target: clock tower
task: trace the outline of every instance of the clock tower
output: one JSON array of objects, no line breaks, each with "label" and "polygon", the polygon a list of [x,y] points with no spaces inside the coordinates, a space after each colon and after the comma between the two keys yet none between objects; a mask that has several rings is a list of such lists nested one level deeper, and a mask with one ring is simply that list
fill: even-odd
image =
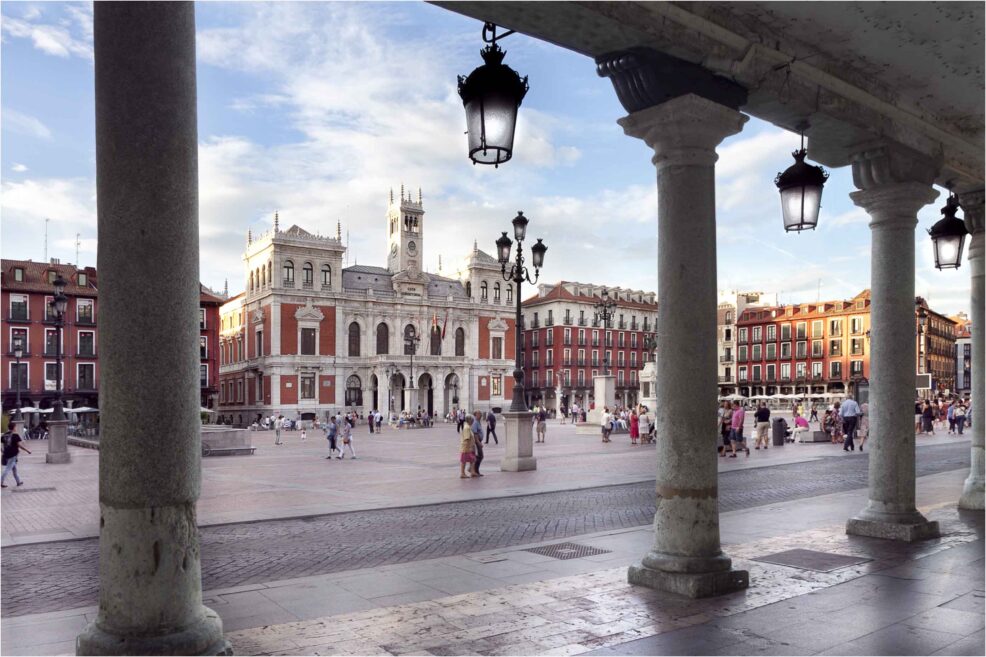
[{"label": "clock tower", "polygon": [[410,192],[406,195],[402,184],[400,200],[396,204],[391,190],[387,215],[388,229],[388,254],[387,265],[389,270],[395,273],[412,269],[418,272],[422,271],[423,255],[423,208],[421,191],[419,190],[417,202],[413,201]]}]

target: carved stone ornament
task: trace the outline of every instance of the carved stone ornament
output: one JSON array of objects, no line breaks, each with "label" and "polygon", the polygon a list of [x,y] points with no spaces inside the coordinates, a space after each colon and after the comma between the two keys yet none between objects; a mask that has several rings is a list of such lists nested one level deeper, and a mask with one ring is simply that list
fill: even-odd
[{"label": "carved stone ornament", "polygon": [[500,318],[493,318],[488,324],[488,329],[492,332],[505,332],[508,328],[508,323],[504,319]]},{"label": "carved stone ornament", "polygon": [[262,308],[259,308],[252,312],[252,323],[262,323],[264,318],[264,312]]},{"label": "carved stone ornament", "polygon": [[324,314],[316,307],[312,306],[312,299],[308,298],[305,305],[297,309],[294,315],[295,319],[299,321],[306,321],[304,320],[321,322],[324,318]]}]

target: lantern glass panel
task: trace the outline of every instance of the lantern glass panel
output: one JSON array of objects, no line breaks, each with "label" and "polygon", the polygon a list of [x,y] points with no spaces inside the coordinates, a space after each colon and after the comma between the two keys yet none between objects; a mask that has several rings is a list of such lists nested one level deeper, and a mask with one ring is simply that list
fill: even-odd
[{"label": "lantern glass panel", "polygon": [[807,185],[788,188],[780,192],[781,197],[784,226],[786,231],[797,231],[815,228],[817,224],[822,190],[822,186]]},{"label": "lantern glass panel", "polygon": [[517,112],[517,100],[511,95],[496,91],[490,91],[466,104],[470,157],[475,161],[482,164],[497,164],[505,162],[511,158]]},{"label": "lantern glass panel", "polygon": [[518,241],[524,241],[526,237],[526,228],[529,221],[522,214],[518,214],[512,222],[514,228],[515,238]]},{"label": "lantern glass panel", "polygon": [[948,269],[957,268],[961,265],[961,260],[964,243],[964,235],[945,235],[933,239],[935,260],[935,264],[938,269]]},{"label": "lantern glass panel", "polygon": [[539,238],[536,243],[532,248],[532,264],[536,269],[540,269],[543,265],[544,258],[547,248]]},{"label": "lantern glass panel", "polygon": [[58,294],[55,298],[53,304],[57,313],[63,316],[67,308],[67,302],[68,300],[66,296],[62,294]]}]

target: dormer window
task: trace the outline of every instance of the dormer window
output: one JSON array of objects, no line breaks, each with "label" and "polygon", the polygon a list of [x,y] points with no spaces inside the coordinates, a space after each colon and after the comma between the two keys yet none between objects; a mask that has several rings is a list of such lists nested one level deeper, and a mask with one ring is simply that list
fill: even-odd
[{"label": "dormer window", "polygon": [[14,267],[13,272],[14,280],[18,282],[24,282],[24,269],[20,267]]},{"label": "dormer window", "polygon": [[78,286],[83,287],[87,287],[88,283],[88,277],[86,273],[79,272],[77,275],[77,282]]},{"label": "dormer window", "polygon": [[58,273],[54,270],[49,270],[47,273],[47,279],[49,284],[53,284],[56,279]]}]

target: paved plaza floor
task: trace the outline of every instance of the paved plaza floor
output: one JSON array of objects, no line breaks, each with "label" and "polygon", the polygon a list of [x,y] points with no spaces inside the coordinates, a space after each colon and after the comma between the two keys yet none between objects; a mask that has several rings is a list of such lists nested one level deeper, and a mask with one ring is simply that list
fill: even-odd
[{"label": "paved plaza floor", "polygon": [[[831,445],[790,445],[720,462],[723,493],[722,539],[735,567],[750,570],[751,589],[716,599],[695,601],[627,585],[625,568],[643,555],[653,538],[634,491],[653,479],[653,449],[629,446],[626,436],[605,447],[594,437],[556,429],[538,450],[539,470],[533,473],[500,473],[495,465],[503,448],[489,447],[483,480],[457,479],[454,432],[443,428],[358,437],[358,461],[325,461],[325,442],[290,434],[284,447],[273,447],[270,434],[256,435],[257,456],[210,458],[203,461],[202,524],[255,520],[260,522],[209,528],[217,532],[283,531],[282,522],[298,522],[323,535],[321,543],[305,548],[346,565],[346,554],[392,549],[327,523],[344,517],[378,524],[379,533],[414,538],[408,528],[380,521],[372,509],[422,504],[403,515],[433,516],[436,502],[469,502],[445,507],[470,508],[491,526],[520,524],[532,500],[578,500],[607,507],[616,519],[599,532],[582,525],[576,533],[544,531],[540,540],[506,539],[483,544],[463,540],[461,551],[395,563],[380,562],[296,577],[270,576],[234,586],[205,586],[206,603],[218,612],[238,654],[983,654],[983,514],[958,513],[954,504],[968,469],[955,457],[967,449],[955,439],[919,439],[918,465],[937,463],[917,479],[920,509],[942,523],[943,538],[912,545],[844,535],[844,520],[862,507],[867,497],[858,473],[866,458]],[[37,451],[25,463],[23,476],[35,493],[4,491],[2,513],[5,545],[15,554],[82,546],[86,541],[50,542],[52,536],[87,536],[85,521],[49,526],[37,506],[71,505],[78,516],[94,506],[96,453],[77,449],[69,466],[46,466]],[[2,613],[2,654],[69,654],[75,636],[97,611],[89,604],[42,613]],[[791,488],[800,468],[806,480],[830,479],[832,470],[849,473],[832,487],[782,502],[762,495],[770,488]],[[38,534],[9,531],[12,516],[23,518],[38,512]],[[823,553],[795,565],[781,565],[777,553],[798,549]],[[261,569],[279,558],[287,543],[253,556]],[[295,521],[263,520],[338,512],[349,513]],[[624,507],[614,501],[618,492],[630,500]],[[582,491],[535,496],[536,491]],[[454,513],[444,531],[455,534]],[[4,587],[19,586],[4,573]],[[462,535],[477,533],[463,521]],[[203,564],[211,558],[203,539]]]}]

